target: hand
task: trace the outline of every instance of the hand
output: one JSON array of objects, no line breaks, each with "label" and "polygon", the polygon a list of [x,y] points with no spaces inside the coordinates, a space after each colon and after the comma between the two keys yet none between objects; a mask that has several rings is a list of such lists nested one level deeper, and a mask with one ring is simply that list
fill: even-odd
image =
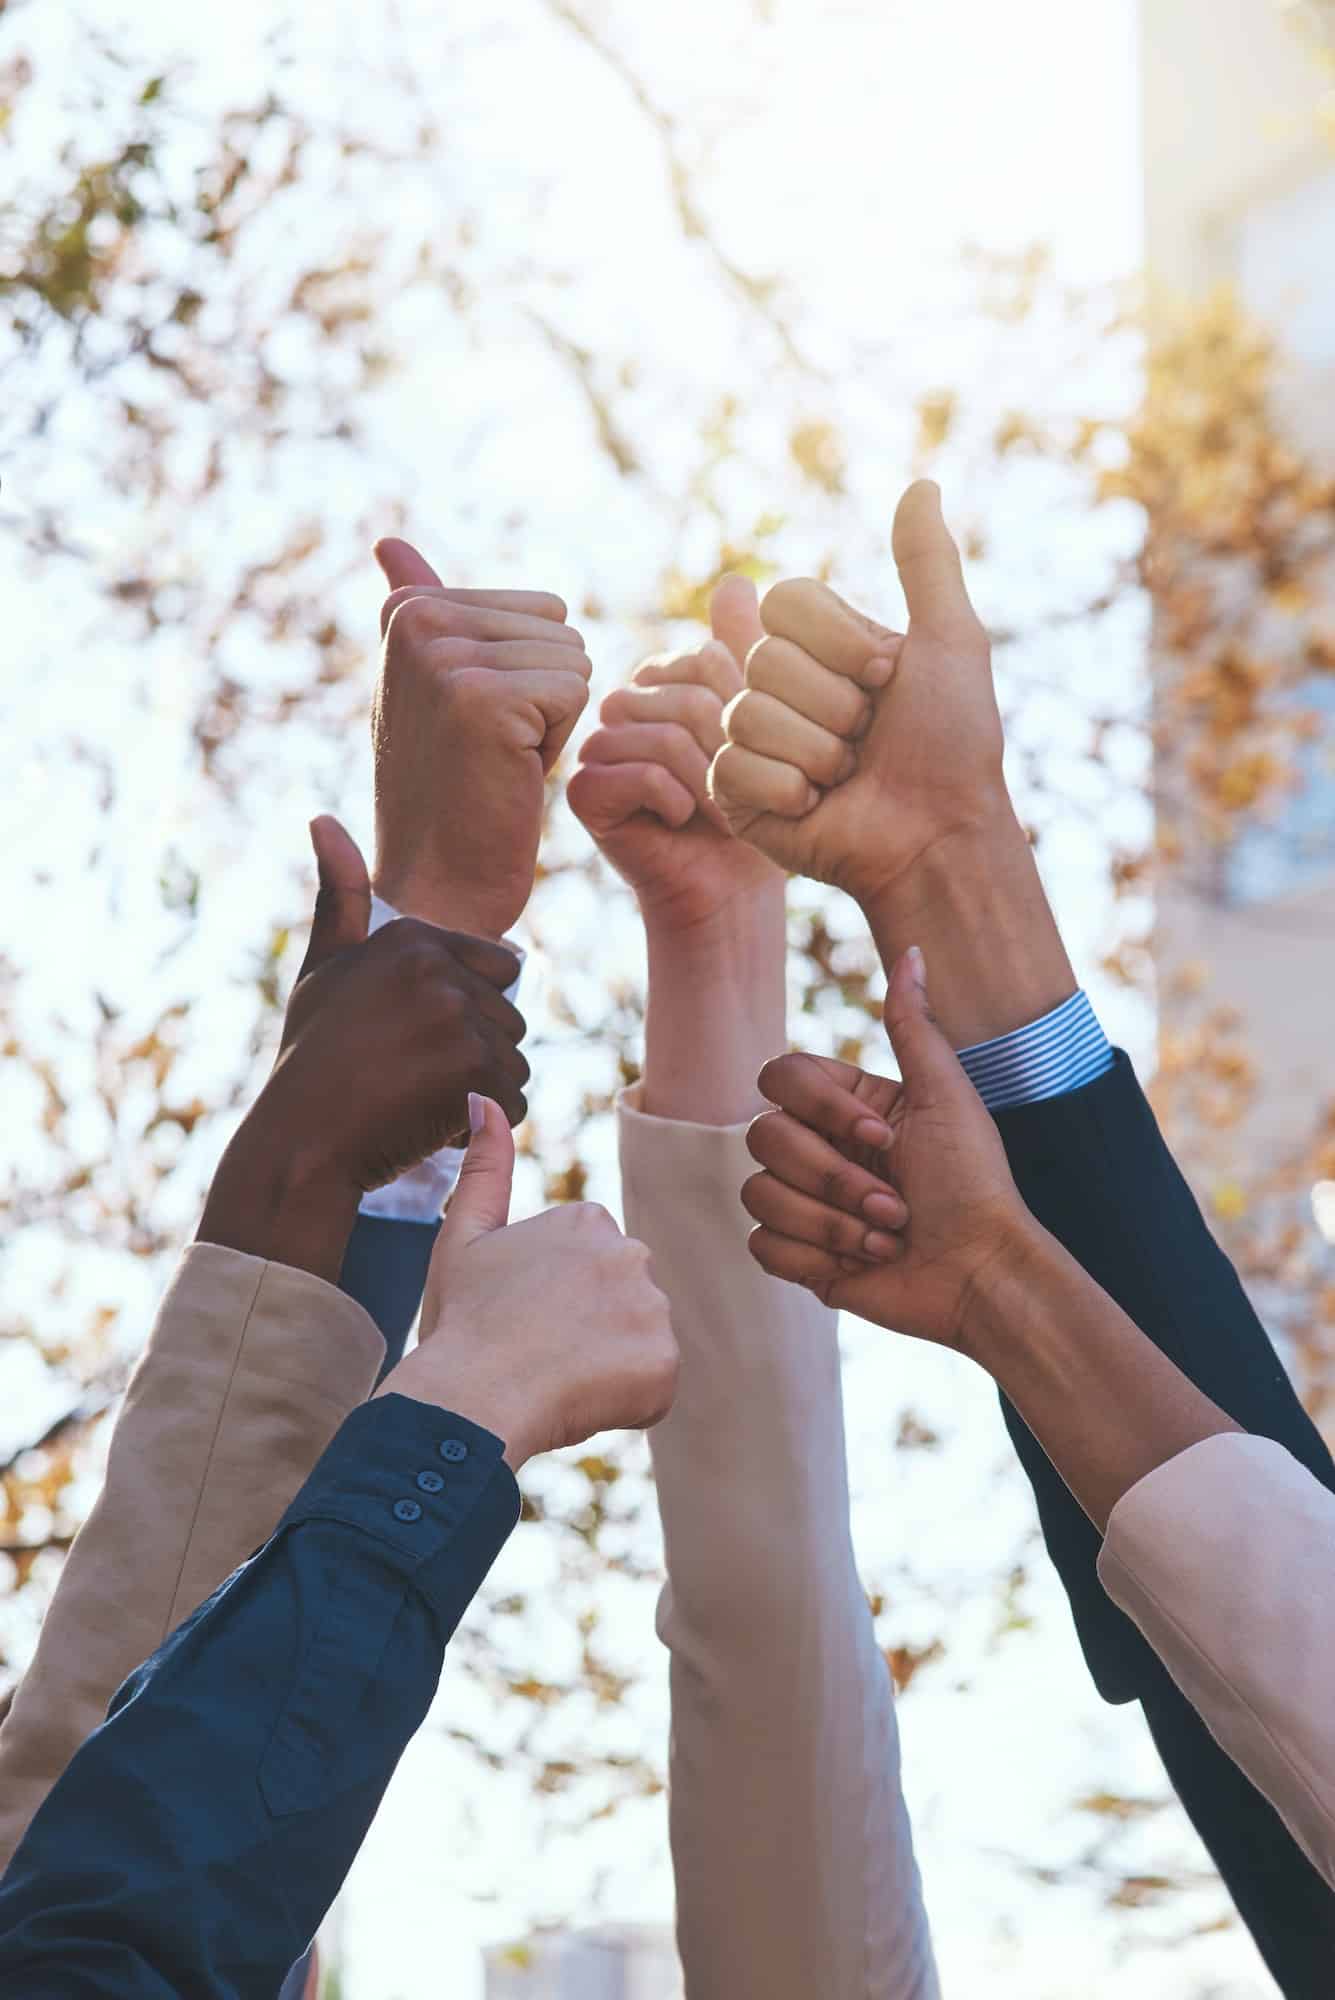
[{"label": "hand", "polygon": [[409,919],[390,924],[367,940],[370,888],[363,856],[338,822],[325,816],[311,826],[320,882],[308,951],[290,999],[275,1069],[224,1156],[201,1221],[200,1238],[336,1276],[361,1193],[390,1181],[466,1131],[468,1093],[485,1090],[517,1122],[524,1117],[528,1066],[518,1047],[525,1021],[503,994],[518,972],[513,953],[492,942],[452,934]]},{"label": "hand", "polygon": [[409,544],[387,539],[375,551],[392,590],[382,610],[383,655],[372,711],[376,808],[375,889],[402,913],[485,937],[500,938],[521,914],[532,891],[548,775],[586,703],[591,668],[580,635],[565,624],[565,604],[546,593],[449,591]]},{"label": "hand", "polygon": [[905,639],[860,615],[820,582],[783,581],[768,591],[760,612],[768,636],[748,655],[745,691],[730,704],[725,720],[727,742],[711,766],[710,791],[732,829],[788,869],[839,885],[867,906],[937,844],[1010,811],[1002,773],[1003,736],[991,678],[989,641],[967,597],[957,550],[941,516],[938,488],[922,481],[907,491],[896,514],[892,547],[911,616]]},{"label": "hand", "polygon": [[712,639],[694,651],[649,659],[636,669],[629,686],[612,691],[602,703],[599,728],[582,744],[579,767],[567,786],[570,806],[611,864],[635,890],[646,925],[661,932],[685,932],[716,918],[739,899],[782,881],[778,870],[753,848],[733,838],[721,811],[709,801],[706,782],[710,760],[722,746],[724,706],[742,689],[742,664],[749,648],[763,637],[754,588],[746,579],[732,576],[718,586],[711,605]]},{"label": "hand", "polygon": [[423,1308],[421,1344],[388,1375],[378,1394],[397,1393],[456,1411],[502,1438],[512,1470],[536,1453],[578,1443],[607,1428],[649,1428],[668,1413],[675,1391],[679,1360],[666,1299],[649,1278],[649,1251],[623,1234],[606,1210],[592,1203],[570,1204],[508,1226],[514,1150],[512,1137],[495,1105],[476,1098],[471,1107],[476,1130],[435,1249]]},{"label": "hand", "polygon": [[846,1064],[799,1054],[778,1058],[761,1071],[760,1088],[778,1109],[761,1115],[751,1126],[747,1144],[763,1171],[744,1184],[742,1202],[759,1225],[750,1238],[751,1252],[769,1273],[806,1285],[830,1304],[900,1331],[967,1351],[971,1306],[997,1268],[1021,1262],[1039,1231],[1017,1192],[996,1127],[929,1010],[920,955],[909,950],[894,969],[886,1004],[886,1023],[904,1081],[878,1078]]}]

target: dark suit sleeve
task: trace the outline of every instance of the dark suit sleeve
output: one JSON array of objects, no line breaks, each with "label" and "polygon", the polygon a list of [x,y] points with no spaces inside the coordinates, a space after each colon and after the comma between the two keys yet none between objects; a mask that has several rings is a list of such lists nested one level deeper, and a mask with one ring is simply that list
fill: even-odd
[{"label": "dark suit sleeve", "polygon": [[[1110,1071],[1080,1090],[995,1114],[1013,1172],[1029,1208],[1183,1373],[1248,1431],[1277,1440],[1334,1492],[1335,1464],[1300,1402],[1232,1267],[1215,1241],[1161,1134],[1128,1058],[1120,1050]],[[1035,1492],[1045,1540],[1068,1594],[1084,1654],[1101,1695],[1114,1703],[1140,1699],[1169,1775],[1286,1996],[1329,1996],[1335,1962],[1335,1899],[1271,1809],[1214,1742],[1137,1630],[1104,1592],[1095,1569],[1102,1540],[1013,1408],[1002,1401],[1007,1426]]]},{"label": "dark suit sleeve", "polygon": [[40,2000],[271,2000],[337,1894],[403,1750],[428,1710],[451,1634],[520,1515],[519,1493],[498,1439],[458,1415],[392,1395],[352,1412],[263,1550],[232,1575],[119,1690],[106,1721],[85,1742],[42,1804],[0,1885],[0,1993]]},{"label": "dark suit sleeve", "polygon": [[365,1308],[385,1338],[386,1353],[379,1380],[402,1358],[406,1337],[420,1307],[430,1260],[440,1223],[397,1220],[359,1213],[352,1233],[339,1278],[339,1288]]}]

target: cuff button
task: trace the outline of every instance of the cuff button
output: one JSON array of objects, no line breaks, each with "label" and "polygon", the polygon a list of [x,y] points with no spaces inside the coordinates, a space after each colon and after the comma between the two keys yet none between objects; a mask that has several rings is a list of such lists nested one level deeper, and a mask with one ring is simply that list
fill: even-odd
[{"label": "cuff button", "polygon": [[399,1521],[405,1523],[413,1523],[420,1519],[422,1512],[422,1506],[417,1502],[410,1499],[400,1499],[394,1503],[393,1510],[394,1517]]},{"label": "cuff button", "polygon": [[429,1494],[438,1494],[443,1488],[446,1482],[442,1474],[432,1470],[423,1470],[416,1475],[416,1484],[419,1490]]},{"label": "cuff button", "polygon": [[444,1441],[438,1447],[440,1457],[450,1463],[460,1463],[468,1456],[468,1447],[462,1440],[450,1438]]}]

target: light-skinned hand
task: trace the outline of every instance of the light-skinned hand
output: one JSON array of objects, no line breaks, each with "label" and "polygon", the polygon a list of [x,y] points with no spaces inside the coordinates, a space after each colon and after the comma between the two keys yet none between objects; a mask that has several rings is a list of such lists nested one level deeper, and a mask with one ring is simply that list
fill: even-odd
[{"label": "light-skinned hand", "polygon": [[383,651],[372,711],[376,815],[375,890],[402,912],[453,929],[498,939],[518,919],[531,893],[542,826],[546,779],[586,704],[592,665],[559,597],[537,592],[446,589],[425,559],[406,542],[387,538],[375,550],[391,591],[381,613]]},{"label": "light-skinned hand", "polygon": [[473,1100],[474,1134],[433,1255],[423,1309],[421,1342],[388,1376],[380,1390],[451,1408],[502,1438],[512,1469],[536,1453],[582,1442],[601,1430],[650,1427],[668,1413],[675,1391],[679,1361],[666,1299],[652,1281],[646,1246],[625,1236],[607,1211],[594,1203],[570,1203],[513,1225],[508,1222],[514,1159],[513,1137],[495,1104]]},{"label": "light-skinned hand", "polygon": [[604,697],[599,726],[582,744],[579,766],[567,785],[570,805],[609,861],[635,891],[646,924],[663,932],[688,931],[714,918],[740,899],[779,880],[779,871],[751,846],[734,839],[721,812],[709,799],[706,782],[710,761],[724,742],[722,719],[726,705],[742,690],[745,655],[763,636],[754,586],[745,578],[729,577],[716,588],[711,605],[711,639],[692,651],[649,658],[637,668],[629,684]]},{"label": "light-skinned hand", "polygon": [[1002,769],[1002,729],[991,678],[989,641],[969,601],[956,546],[943,520],[936,485],[922,481],[909,488],[896,512],[893,552],[909,610],[909,631],[903,637],[856,611],[821,582],[791,579],[771,587],[760,608],[766,636],[747,656],[745,690],[730,703],[725,719],[726,742],[710,768],[710,793],[732,829],[786,869],[841,886],[867,907],[939,843],[986,823],[1007,805]]}]

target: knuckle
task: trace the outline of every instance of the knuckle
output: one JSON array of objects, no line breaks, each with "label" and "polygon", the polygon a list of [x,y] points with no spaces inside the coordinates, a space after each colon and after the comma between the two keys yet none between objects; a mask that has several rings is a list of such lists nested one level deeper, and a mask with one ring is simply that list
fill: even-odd
[{"label": "knuckle", "polygon": [[785,578],[768,587],[760,603],[760,617],[767,633],[781,633],[786,631],[809,595],[810,585],[803,579]]},{"label": "knuckle", "polygon": [[631,689],[623,686],[614,689],[605,696],[599,707],[599,717],[602,724],[609,727],[615,727],[627,721],[632,703]]},{"label": "knuckle", "polygon": [[779,679],[784,641],[768,635],[751,648],[747,658],[745,672],[746,684],[749,689],[770,691]]},{"label": "knuckle", "polygon": [[808,803],[809,791],[809,780],[801,770],[791,765],[784,765],[780,768],[778,809],[796,815],[804,811]]},{"label": "knuckle", "polygon": [[449,629],[449,610],[444,600],[425,596],[416,592],[400,601],[390,613],[385,634],[386,644],[391,656],[404,650],[413,651]]},{"label": "knuckle", "polygon": [[823,1170],[820,1175],[820,1196],[823,1201],[842,1210],[847,1209],[854,1204],[855,1196],[849,1175],[841,1168],[832,1166]]}]

